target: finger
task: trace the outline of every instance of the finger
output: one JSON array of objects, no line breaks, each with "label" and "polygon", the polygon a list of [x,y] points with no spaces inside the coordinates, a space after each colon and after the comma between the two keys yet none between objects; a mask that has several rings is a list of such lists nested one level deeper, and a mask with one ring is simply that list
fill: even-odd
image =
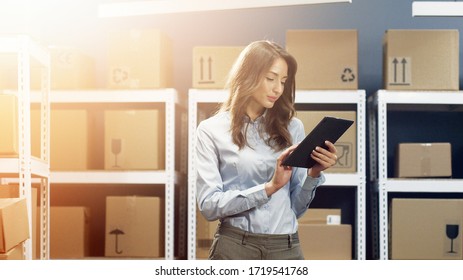
[{"label": "finger", "polygon": [[331,142],[327,140],[326,142],[325,140],[325,145],[327,145],[329,151],[335,154],[336,154],[337,150],[334,144]]},{"label": "finger", "polygon": [[315,150],[317,152],[327,157],[328,158],[332,159],[336,161],[337,160],[337,156],[335,152],[332,152],[325,149],[317,146]]},{"label": "finger", "polygon": [[285,158],[292,152],[293,152],[295,148],[296,149],[298,145],[296,144],[297,145],[293,145],[288,148],[282,152],[278,158],[276,159],[281,162]]},{"label": "finger", "polygon": [[331,165],[334,165],[336,162],[337,158],[336,154],[331,153],[327,151],[324,149],[317,147],[312,153],[312,155],[327,163]]}]

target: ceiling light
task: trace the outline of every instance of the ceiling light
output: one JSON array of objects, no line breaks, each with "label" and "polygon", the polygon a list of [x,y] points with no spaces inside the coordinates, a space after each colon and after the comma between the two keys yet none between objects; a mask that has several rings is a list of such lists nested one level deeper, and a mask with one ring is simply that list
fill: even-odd
[{"label": "ceiling light", "polygon": [[342,3],[340,2],[352,3],[352,0],[153,0],[149,1],[141,1],[121,2],[101,4],[99,7],[99,17],[114,17],[129,16],[144,15],[177,13],[207,11],[242,9],[287,6],[332,3]]}]

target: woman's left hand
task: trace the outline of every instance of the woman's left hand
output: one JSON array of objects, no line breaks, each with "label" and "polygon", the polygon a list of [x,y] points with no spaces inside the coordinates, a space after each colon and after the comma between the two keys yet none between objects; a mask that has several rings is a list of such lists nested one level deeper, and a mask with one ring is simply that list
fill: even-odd
[{"label": "woman's left hand", "polygon": [[310,155],[316,162],[314,166],[308,170],[308,175],[314,178],[318,177],[322,171],[327,169],[335,164],[337,160],[336,152],[337,152],[335,145],[329,141],[325,141],[325,145],[326,145],[328,149],[323,148],[318,146]]}]

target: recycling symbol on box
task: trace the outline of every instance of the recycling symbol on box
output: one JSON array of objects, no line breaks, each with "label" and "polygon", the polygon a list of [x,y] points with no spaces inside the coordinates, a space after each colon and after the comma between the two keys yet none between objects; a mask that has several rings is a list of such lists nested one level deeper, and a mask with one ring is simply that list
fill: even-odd
[{"label": "recycling symbol on box", "polygon": [[352,69],[350,68],[345,68],[341,76],[341,80],[344,82],[353,82],[355,79],[356,78],[354,73]]}]

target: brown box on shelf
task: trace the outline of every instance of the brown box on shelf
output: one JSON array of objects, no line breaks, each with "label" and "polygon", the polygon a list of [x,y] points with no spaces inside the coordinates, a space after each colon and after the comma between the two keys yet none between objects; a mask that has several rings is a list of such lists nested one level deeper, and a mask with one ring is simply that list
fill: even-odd
[{"label": "brown box on shelf", "polygon": [[21,243],[17,245],[6,253],[0,253],[0,260],[24,260],[23,248],[23,244],[21,241]]},{"label": "brown box on shelf", "polygon": [[392,200],[392,214],[390,217],[390,255],[392,259],[428,259],[432,260],[443,259],[463,259],[463,236],[462,232],[463,222],[463,199],[427,199],[423,198],[415,199],[399,199],[397,198]]},{"label": "brown box on shelf", "polygon": [[[301,224],[330,224],[334,222],[330,220],[336,220],[341,221],[341,209],[334,209],[314,208],[309,208],[303,216],[298,219],[298,223]],[[332,219],[330,218],[335,217],[337,218]]]},{"label": "brown box on shelf", "polygon": [[337,89],[348,90],[353,90],[358,89],[358,34],[357,30],[309,30],[287,30],[286,35],[286,49],[294,56],[298,63],[298,69],[296,77],[296,85],[298,89],[319,90],[333,90]]},{"label": "brown box on shelf", "polygon": [[88,208],[77,206],[54,206],[50,208],[50,259],[81,259],[89,256],[89,225],[90,213]]},{"label": "brown box on shelf", "polygon": [[459,90],[459,33],[457,29],[440,30],[436,29],[430,30],[425,29],[419,30],[407,29],[397,30],[392,29],[386,31],[383,41],[383,85],[385,89],[392,90]]},{"label": "brown box on shelf", "polygon": [[0,156],[4,157],[13,156],[17,156],[19,153],[18,142],[19,144],[18,133],[19,126],[18,123],[18,111],[17,97],[12,94],[0,94],[0,131],[2,132],[2,136],[0,138]]},{"label": "brown box on shelf", "polygon": [[158,88],[165,88],[172,87],[173,83],[172,77],[173,67],[172,47],[170,39],[162,32],[156,29],[131,29],[111,32],[109,36],[108,59],[108,84],[109,88],[130,88],[135,89]]},{"label": "brown box on shelf", "polygon": [[0,185],[0,199],[3,198],[19,198],[19,186],[17,185],[11,185],[7,184],[9,185]]},{"label": "brown box on shelf", "polygon": [[193,73],[192,84],[192,88],[207,89],[221,89],[225,88],[229,72],[241,52],[245,48],[242,46],[197,46],[193,48],[193,64],[192,69]]},{"label": "brown box on shelf", "polygon": [[335,145],[337,149],[337,155],[338,159],[336,164],[325,171],[325,173],[353,173],[357,171],[357,136],[356,111],[297,111],[296,117],[300,119],[304,123],[305,133],[307,134],[326,116],[330,116],[343,118],[353,120],[354,124],[339,138]]},{"label": "brown box on shelf", "polygon": [[165,232],[164,228],[165,222],[164,200],[159,197],[125,196],[110,196],[106,198],[106,212],[105,257],[152,257],[156,258],[164,256],[164,242]]},{"label": "brown box on shelf", "polygon": [[452,177],[451,150],[451,143],[401,143],[397,145],[396,154],[396,158],[395,177],[401,178],[428,177]]},{"label": "brown box on shelf", "polygon": [[29,228],[29,221],[27,211],[26,198],[4,198],[0,200],[0,253],[5,253],[13,248],[30,237]]},{"label": "brown box on shelf", "polygon": [[94,59],[78,49],[70,47],[53,46],[49,48],[51,57],[51,88],[59,90],[80,89],[85,89],[96,88],[96,68]]},{"label": "brown box on shelf", "polygon": [[[32,186],[31,190],[32,220],[32,237],[31,235],[32,241],[32,255],[33,259],[39,258],[40,246],[39,242],[40,240],[40,224],[37,223],[37,219],[39,218],[38,199],[38,195],[39,191],[36,187]],[[0,198],[19,198],[19,185],[0,185]]]},{"label": "brown box on shelf", "polygon": [[352,259],[352,228],[350,224],[333,225],[311,224],[299,224],[299,237],[302,251],[306,260],[348,260]]},{"label": "brown box on shelf", "polygon": [[209,252],[210,247],[211,249],[212,242],[214,238],[214,235],[219,224],[219,220],[211,221],[206,220],[199,210],[197,208],[196,217],[196,257],[199,259],[204,259],[208,258]]},{"label": "brown box on shelf", "polygon": [[104,129],[105,133],[104,137],[105,149],[105,169],[128,170],[161,170],[165,168],[165,116],[164,111],[154,109],[146,110],[139,109],[137,110],[106,110],[104,114]]},{"label": "brown box on shelf", "polygon": [[[86,109],[53,109],[50,113],[50,169],[56,171],[67,171],[71,170],[75,171],[92,169],[93,165],[93,158],[90,157],[90,143],[95,141],[92,137],[92,131],[93,121]],[[40,110],[33,109],[31,112],[31,150],[34,157],[41,158],[40,149],[41,145],[40,140]]]}]

